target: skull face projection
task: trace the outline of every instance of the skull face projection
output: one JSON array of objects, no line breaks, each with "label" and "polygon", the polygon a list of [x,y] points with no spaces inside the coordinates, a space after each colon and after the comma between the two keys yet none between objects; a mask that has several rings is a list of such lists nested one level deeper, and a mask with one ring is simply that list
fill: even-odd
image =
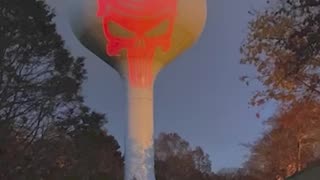
[{"label": "skull face projection", "polygon": [[169,50],[171,45],[171,38],[173,31],[174,23],[177,12],[177,0],[98,0],[98,10],[97,15],[102,18],[103,29],[105,37],[107,41],[106,52],[109,56],[116,56],[120,55],[121,51],[125,50],[128,66],[128,77],[130,85],[138,87],[143,87],[152,85],[153,81],[153,62],[156,49],[159,48],[165,52]]}]

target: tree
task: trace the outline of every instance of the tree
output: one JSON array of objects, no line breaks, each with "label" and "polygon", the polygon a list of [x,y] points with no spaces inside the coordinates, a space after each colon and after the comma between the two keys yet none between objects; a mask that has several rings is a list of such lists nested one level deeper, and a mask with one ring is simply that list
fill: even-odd
[{"label": "tree", "polygon": [[312,99],[320,97],[320,79],[319,74],[320,56],[320,2],[316,0],[278,0],[265,11],[255,13],[255,18],[250,23],[248,36],[245,42],[241,48],[241,52],[243,56],[241,63],[254,66],[257,71],[257,76],[253,77],[245,76],[240,78],[248,83],[252,78],[257,80],[263,84],[265,89],[256,93],[251,102],[252,105],[260,105],[271,99],[284,103],[291,103],[297,99],[308,98]]},{"label": "tree", "polygon": [[[102,127],[106,122],[104,116],[94,112],[90,112],[88,108],[83,107],[80,115],[57,123],[52,123],[42,137],[35,139],[33,143],[27,149],[23,150],[24,145],[19,142],[18,138],[11,137],[10,141],[0,155],[0,175],[1,179],[15,179],[19,180],[28,179],[33,179],[37,180],[44,179],[49,180],[64,179],[68,180],[73,179],[79,180],[96,179],[119,180],[123,179],[123,158],[119,149],[119,145],[113,136],[109,135]],[[4,125],[0,130],[6,130]]]},{"label": "tree", "polygon": [[122,159],[118,144],[112,136],[108,135],[106,130],[102,130],[102,126],[106,123],[104,116],[91,111],[83,105],[83,99],[80,93],[82,83],[85,78],[85,71],[83,67],[83,58],[74,58],[64,47],[64,42],[57,33],[55,25],[52,20],[54,15],[44,1],[32,0],[0,0],[0,7],[0,179],[6,180],[15,179],[19,180],[30,179],[63,179],[67,178],[86,179],[110,178],[116,180],[122,177]]},{"label": "tree", "polygon": [[209,155],[204,152],[201,147],[197,146],[192,151],[193,160],[195,164],[195,168],[201,172],[202,173],[207,174],[211,174],[211,161],[209,159]]},{"label": "tree", "polygon": [[0,121],[10,121],[15,128],[23,129],[29,132],[24,139],[31,142],[45,129],[48,122],[58,119],[63,119],[64,113],[67,109],[74,109],[82,102],[82,98],[80,94],[81,84],[85,77],[85,71],[83,68],[83,58],[74,59],[64,47],[64,42],[56,31],[55,25],[52,21],[54,14],[49,9],[43,1],[29,0],[2,0],[0,3]]},{"label": "tree", "polygon": [[264,134],[262,138],[257,141],[252,145],[249,145],[251,152],[249,160],[246,164],[246,167],[251,171],[250,173],[256,177],[262,179],[266,177],[279,178],[284,178],[302,170],[310,163],[318,158],[318,151],[315,147],[319,146],[320,138],[320,115],[320,105],[318,101],[305,100],[294,102],[289,108],[285,106],[274,116],[267,121],[267,124],[270,125],[270,129]]},{"label": "tree", "polygon": [[206,180],[210,178],[213,174],[211,171],[211,162],[208,155],[204,153],[200,147],[192,148],[187,141],[181,138],[178,134],[174,133],[161,133],[155,142],[156,152],[156,162],[155,166],[156,172],[156,178],[159,180],[195,180],[193,179],[202,180]]},{"label": "tree", "polygon": [[[279,127],[285,128],[291,134],[291,138],[293,138],[296,144],[296,157],[295,168],[298,172],[302,170],[306,165],[310,161],[314,160],[314,155],[319,152],[314,152],[320,143],[320,129],[319,131],[320,125],[320,104],[318,101],[308,100],[299,101],[294,103],[290,109],[285,110],[281,115],[278,120]],[[308,157],[308,152],[312,152],[309,157]]]},{"label": "tree", "polygon": [[[251,175],[257,179],[262,180],[278,180],[278,178],[282,178],[286,177],[287,169],[293,161],[292,151],[290,149],[291,146],[287,144],[293,144],[291,140],[288,136],[288,134],[284,133],[280,129],[276,129],[271,131],[264,134],[264,136],[253,144],[248,146],[250,148],[251,152],[249,159],[244,166],[249,170],[250,175]],[[286,140],[290,142],[286,144]]]},{"label": "tree", "polygon": [[106,123],[105,117],[102,115],[94,112],[90,112],[88,108],[84,107],[82,109],[83,113],[77,117],[71,118],[56,124],[58,131],[72,140],[72,147],[69,149],[70,155],[75,163],[70,167],[69,176],[78,179],[102,179],[119,180],[123,179],[124,160],[121,154],[119,145],[115,138],[107,133],[107,130],[103,130],[102,128]]},{"label": "tree", "polygon": [[242,168],[238,168],[234,169],[224,169],[220,170],[217,174],[217,180],[259,180],[253,177],[248,173],[246,169]]},{"label": "tree", "polygon": [[255,17],[249,24],[249,33],[245,42],[241,48],[241,52],[243,56],[241,63],[253,66],[257,71],[257,76],[253,77],[245,76],[240,78],[248,83],[252,78],[257,80],[263,84],[265,88],[254,95],[251,101],[251,105],[259,105],[263,104],[269,100],[275,100],[281,104],[281,108],[278,113],[271,118],[268,122],[270,129],[256,142],[251,147],[251,154],[249,160],[246,165],[253,175],[261,179],[268,177],[277,178],[283,178],[304,168],[310,161],[314,161],[318,150],[316,148],[319,143],[319,125],[320,121],[318,117],[320,88],[319,66],[320,40],[320,2],[317,0],[277,0],[264,11],[254,13]]}]

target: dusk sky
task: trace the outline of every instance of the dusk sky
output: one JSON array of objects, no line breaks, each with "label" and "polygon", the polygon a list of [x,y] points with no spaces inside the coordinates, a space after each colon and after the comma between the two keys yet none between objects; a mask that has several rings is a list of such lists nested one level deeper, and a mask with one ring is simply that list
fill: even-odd
[{"label": "dusk sky", "polygon": [[[202,36],[192,48],[180,56],[160,73],[155,84],[154,114],[155,118],[155,131],[156,135],[161,132],[176,132],[194,146],[200,146],[209,154],[212,161],[214,172],[223,168],[232,168],[241,166],[246,158],[247,150],[239,144],[253,142],[263,132],[262,120],[266,119],[272,112],[274,108],[270,105],[263,108],[248,107],[248,102],[253,93],[259,86],[248,86],[238,80],[240,76],[248,73],[251,74],[255,71],[239,64],[240,56],[239,49],[246,36],[248,21],[253,17],[248,14],[249,10],[262,8],[267,0],[208,0],[208,15],[207,24]],[[82,46],[72,33],[65,14],[71,8],[64,6],[64,0],[48,0],[51,5],[56,8],[58,30],[66,42],[67,47],[76,56],[86,56],[86,66],[88,73],[88,78],[83,88],[83,92],[87,104],[95,110],[106,114],[109,121],[107,127],[111,134],[116,137],[122,148],[124,144],[126,115],[126,92],[118,74],[113,69]],[[261,111],[262,117],[257,120],[255,114]]]}]

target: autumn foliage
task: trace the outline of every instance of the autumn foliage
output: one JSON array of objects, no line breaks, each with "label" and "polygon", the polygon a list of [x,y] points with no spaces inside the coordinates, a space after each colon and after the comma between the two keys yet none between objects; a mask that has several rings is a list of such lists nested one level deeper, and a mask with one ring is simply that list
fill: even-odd
[{"label": "autumn foliage", "polygon": [[311,162],[318,162],[320,157],[319,154],[319,144],[320,140],[319,127],[320,122],[319,115],[320,105],[319,101],[320,93],[319,88],[320,84],[319,67],[320,58],[320,2],[316,0],[275,0],[264,11],[255,11],[253,20],[249,24],[249,32],[247,37],[241,48],[242,57],[241,63],[256,68],[256,74],[255,76],[245,75],[240,79],[244,81],[249,85],[253,80],[260,82],[264,88],[256,93],[250,101],[251,105],[256,106],[262,105],[270,100],[278,104],[278,110],[270,119],[266,121],[267,131],[254,143],[247,146],[251,151],[248,162],[245,163],[245,167],[252,176],[261,180],[273,179],[278,180],[283,179],[297,173],[310,166]]}]

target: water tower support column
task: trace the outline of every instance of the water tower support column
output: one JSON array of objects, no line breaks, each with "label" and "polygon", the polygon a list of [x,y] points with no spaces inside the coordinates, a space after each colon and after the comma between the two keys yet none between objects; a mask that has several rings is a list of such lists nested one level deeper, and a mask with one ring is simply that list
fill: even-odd
[{"label": "water tower support column", "polygon": [[125,180],[132,180],[136,177],[136,180],[155,180],[154,169],[154,158],[153,135],[153,85],[145,87],[134,87],[128,83],[127,89],[128,93],[128,127],[126,143],[125,164]]}]

